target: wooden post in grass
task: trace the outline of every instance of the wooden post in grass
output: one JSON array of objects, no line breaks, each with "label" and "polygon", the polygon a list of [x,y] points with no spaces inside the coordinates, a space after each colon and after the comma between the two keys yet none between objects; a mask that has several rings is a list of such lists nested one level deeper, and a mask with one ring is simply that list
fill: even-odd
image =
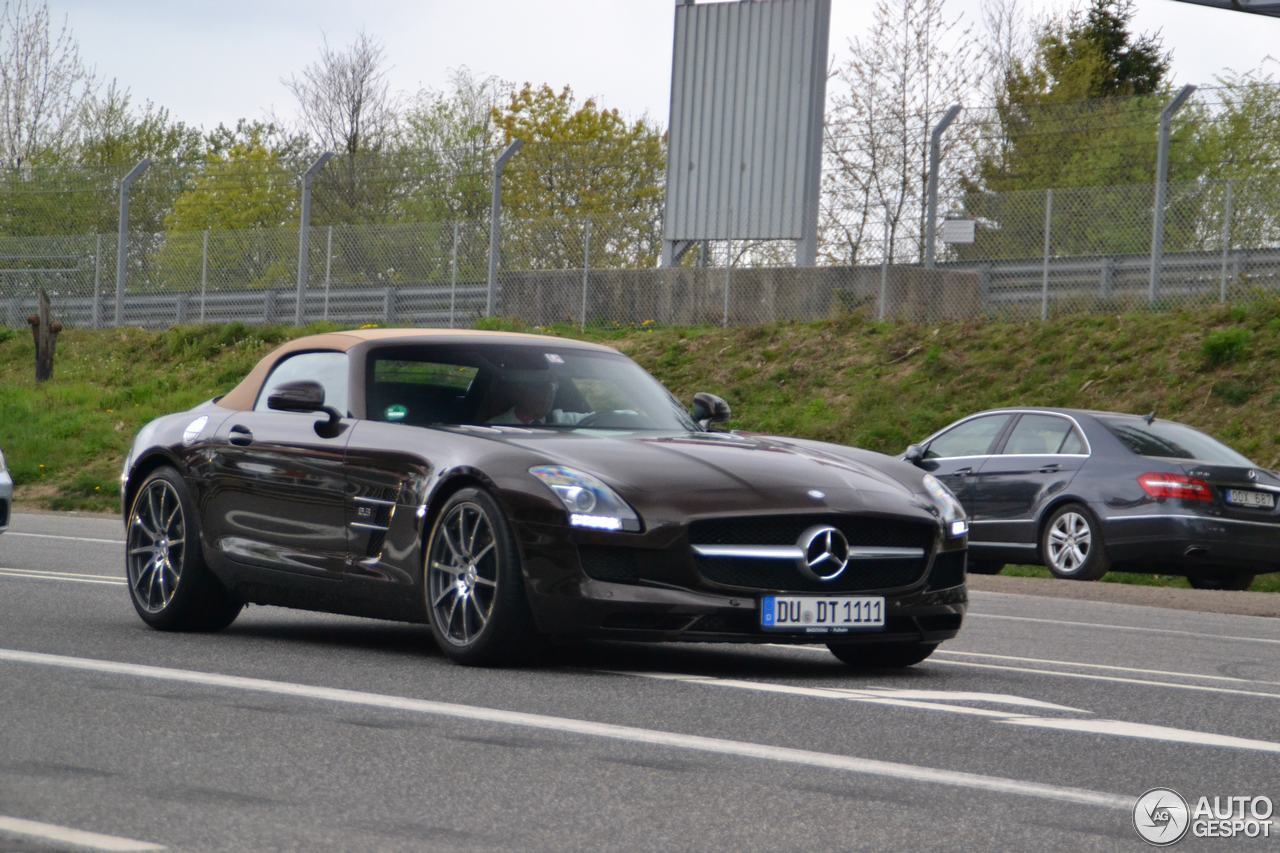
[{"label": "wooden post in grass", "polygon": [[38,383],[53,378],[54,360],[57,335],[62,331],[62,324],[53,319],[50,302],[46,292],[41,288],[38,303],[38,313],[30,316],[27,321],[31,327],[35,344],[35,378]]}]

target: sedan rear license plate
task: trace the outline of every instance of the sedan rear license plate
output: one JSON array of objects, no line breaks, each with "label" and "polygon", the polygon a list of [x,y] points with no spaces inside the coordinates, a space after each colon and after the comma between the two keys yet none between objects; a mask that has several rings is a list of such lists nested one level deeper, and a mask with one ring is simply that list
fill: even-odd
[{"label": "sedan rear license plate", "polygon": [[1271,493],[1259,491],[1235,489],[1228,489],[1225,494],[1226,502],[1232,505],[1245,507],[1275,509],[1275,496]]},{"label": "sedan rear license plate", "polygon": [[760,623],[763,630],[809,633],[841,633],[859,630],[883,630],[885,626],[885,600],[883,596],[771,596],[761,598]]}]

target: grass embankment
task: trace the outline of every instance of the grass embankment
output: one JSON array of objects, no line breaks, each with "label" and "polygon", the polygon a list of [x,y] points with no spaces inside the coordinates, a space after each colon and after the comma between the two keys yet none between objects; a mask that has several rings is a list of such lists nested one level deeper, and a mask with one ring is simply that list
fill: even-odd
[{"label": "grass embankment", "polygon": [[[921,325],[873,322],[854,314],[824,321],[741,328],[618,329],[565,327],[540,331],[605,341],[634,357],[684,400],[700,389],[716,392],[731,402],[737,428],[799,435],[893,452],[956,418],[979,409],[1004,405],[1057,405],[1156,413],[1208,430],[1266,468],[1280,465],[1280,299],[1264,298],[1248,304],[1169,313],[1066,317],[1047,322],[962,322]],[[33,381],[33,346],[29,333],[0,330],[0,445],[8,458],[21,504],[56,509],[112,510],[117,506],[119,465],[136,430],[153,416],[187,407],[231,388],[267,349],[292,336],[321,330],[233,326],[187,327],[158,332],[136,330],[66,331],[59,338],[55,380],[38,388]],[[1274,586],[1267,578],[1254,588]]]}]

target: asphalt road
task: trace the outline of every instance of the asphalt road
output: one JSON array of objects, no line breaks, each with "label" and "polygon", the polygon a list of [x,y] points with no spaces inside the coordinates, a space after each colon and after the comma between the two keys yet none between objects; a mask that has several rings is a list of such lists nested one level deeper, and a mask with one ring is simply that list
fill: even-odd
[{"label": "asphalt road", "polygon": [[[149,631],[133,614],[121,576],[121,528],[111,519],[19,514],[0,540],[0,850],[55,847],[99,849],[544,849],[548,850],[1141,849],[1131,805],[1144,790],[1166,785],[1188,797],[1280,794],[1280,620],[976,591],[963,634],[922,666],[901,673],[853,674],[821,648],[589,644],[558,650],[541,668],[505,671],[462,669],[443,660],[423,627],[254,607],[218,636],[172,635]],[[1269,841],[1183,841],[1178,849],[1268,849]]]}]

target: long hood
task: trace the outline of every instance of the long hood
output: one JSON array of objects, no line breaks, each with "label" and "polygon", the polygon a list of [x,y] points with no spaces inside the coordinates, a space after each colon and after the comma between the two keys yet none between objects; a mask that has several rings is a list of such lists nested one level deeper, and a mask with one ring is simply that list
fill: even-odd
[{"label": "long hood", "polygon": [[489,435],[495,441],[527,451],[542,464],[561,464],[590,472],[611,485],[624,498],[651,519],[655,512],[680,516],[782,511],[878,512],[888,514],[928,514],[928,505],[919,484],[922,474],[916,469],[882,455],[833,445],[768,436],[718,433],[665,434],[653,436],[509,431]]}]

